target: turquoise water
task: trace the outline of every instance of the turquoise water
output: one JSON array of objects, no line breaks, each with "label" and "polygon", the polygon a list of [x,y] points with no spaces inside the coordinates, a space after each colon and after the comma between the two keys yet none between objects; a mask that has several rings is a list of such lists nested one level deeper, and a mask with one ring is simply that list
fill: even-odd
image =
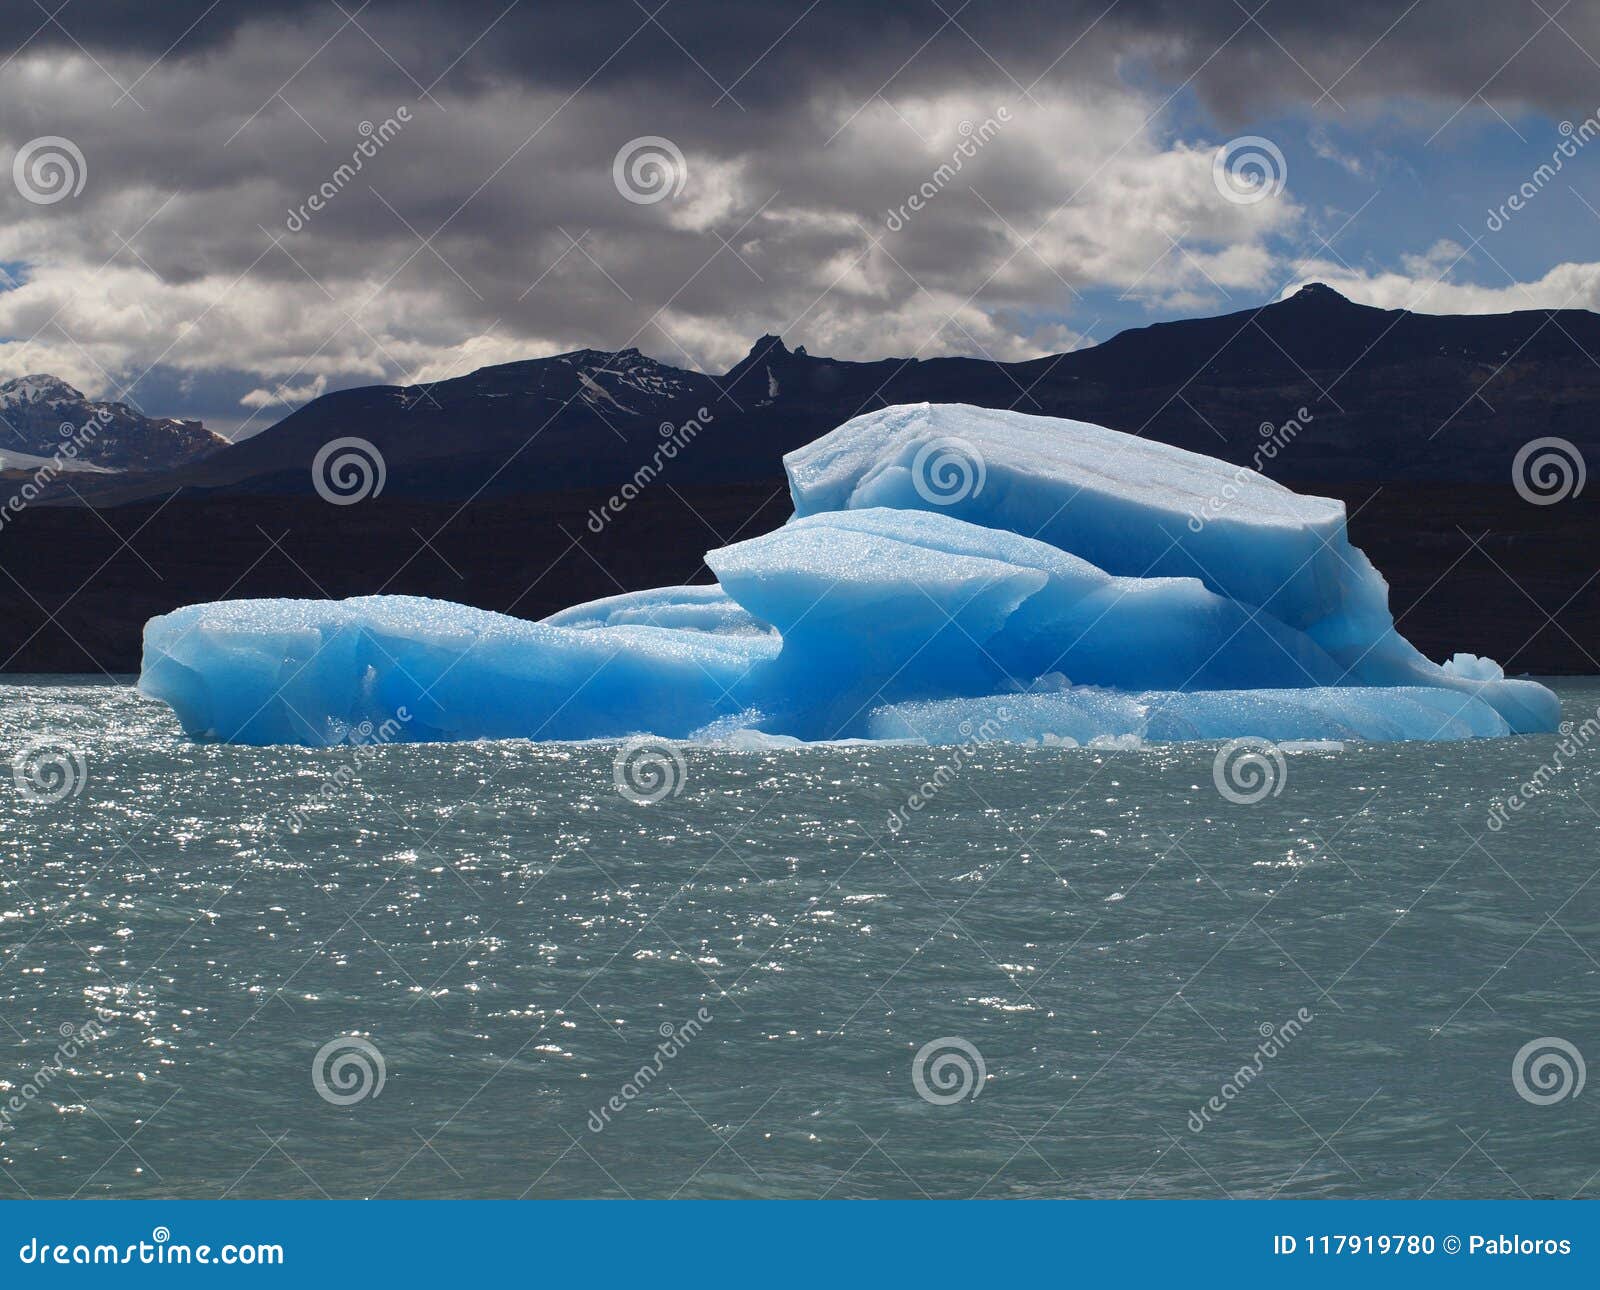
[{"label": "turquoise water", "polygon": [[[1574,1090],[1578,1068],[1513,1062],[1532,1039],[1562,1039],[1580,1061],[1600,1054],[1600,746],[1563,757],[1524,807],[1490,830],[1491,806],[1555,758],[1556,737],[1291,751],[1261,802],[1227,801],[1213,780],[1214,744],[1140,750],[832,748],[751,752],[685,750],[676,795],[637,805],[617,790],[614,746],[454,745],[308,751],[194,746],[128,686],[43,680],[0,687],[0,748],[22,757],[21,785],[0,765],[0,1196],[1595,1196],[1600,1189],[1600,1097]],[[1556,682],[1572,720],[1595,715],[1600,681]],[[40,773],[40,740],[62,758]]]}]

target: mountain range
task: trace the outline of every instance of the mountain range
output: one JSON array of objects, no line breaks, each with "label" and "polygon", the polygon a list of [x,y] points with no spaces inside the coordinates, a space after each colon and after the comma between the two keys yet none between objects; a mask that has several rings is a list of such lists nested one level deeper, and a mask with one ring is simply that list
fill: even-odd
[{"label": "mountain range", "polygon": [[332,437],[359,436],[377,446],[396,495],[462,498],[613,484],[631,474],[665,422],[681,423],[704,406],[712,416],[698,447],[675,467],[676,479],[708,483],[776,478],[782,454],[861,412],[896,403],[947,400],[1076,418],[1155,438],[1242,464],[1253,464],[1264,426],[1304,420],[1291,449],[1261,465],[1267,474],[1300,482],[1370,480],[1502,481],[1517,448],[1532,437],[1555,435],[1600,450],[1600,316],[1584,310],[1534,310],[1502,315],[1430,316],[1358,305],[1318,283],[1263,308],[1130,330],[1092,348],[1015,363],[966,358],[843,361],[788,349],[778,336],[763,336],[727,374],[713,376],[661,363],[634,350],[589,350],[494,366],[430,385],[363,387],[324,395],[242,443],[202,442],[194,423],[164,422],[137,463],[105,455],[126,477],[93,481],[93,495],[118,502],[166,494],[176,487],[285,493],[308,492],[315,455]]},{"label": "mountain range", "polygon": [[[588,350],[498,365],[435,384],[348,389],[316,398],[257,436],[229,446],[196,422],[124,420],[82,472],[8,520],[0,544],[15,586],[0,580],[0,670],[132,670],[144,619],[187,602],[243,595],[337,596],[386,591],[442,596],[528,617],[619,590],[707,579],[703,551],[780,524],[789,514],[781,456],[860,412],[907,401],[961,402],[1087,420],[1257,468],[1297,489],[1344,499],[1353,535],[1390,579],[1408,634],[1425,649],[1472,648],[1523,670],[1600,672],[1587,643],[1600,639],[1600,595],[1593,556],[1597,514],[1591,494],[1535,507],[1511,487],[1512,459],[1526,442],[1550,435],[1570,441],[1586,460],[1600,460],[1600,315],[1580,310],[1438,317],[1357,305],[1324,285],[1312,285],[1264,307],[1130,330],[1092,348],[1015,363],[963,358],[850,361],[814,356],[764,335],[730,371],[716,376],[663,364],[635,350]],[[383,490],[354,505],[332,506],[317,493],[313,464],[333,439],[364,438],[383,460]],[[45,377],[8,382],[2,412],[37,456],[58,438],[75,391]],[[585,531],[586,519],[655,455],[664,435],[693,419],[698,433],[601,534]]]},{"label": "mountain range", "polygon": [[0,382],[0,469],[32,469],[54,459],[65,442],[74,444],[72,455],[62,455],[62,470],[92,473],[127,471],[158,473],[194,462],[225,447],[228,442],[196,421],[149,417],[121,402],[94,401],[55,376],[40,373]]}]

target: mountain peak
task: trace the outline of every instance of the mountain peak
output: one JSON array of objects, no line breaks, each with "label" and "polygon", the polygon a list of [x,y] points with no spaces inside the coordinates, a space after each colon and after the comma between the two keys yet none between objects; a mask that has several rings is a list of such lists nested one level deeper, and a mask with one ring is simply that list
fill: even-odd
[{"label": "mountain peak", "polygon": [[793,357],[779,335],[769,333],[763,335],[754,342],[746,356],[732,367],[723,379],[729,381],[738,381],[749,373],[775,361],[781,361]]},{"label": "mountain peak", "polygon": [[0,402],[9,405],[24,403],[69,401],[85,402],[85,395],[60,379],[50,374],[41,373],[22,376],[0,383]]},{"label": "mountain peak", "polygon": [[1318,282],[1310,282],[1301,286],[1290,299],[1322,303],[1351,303],[1346,297],[1326,283]]},{"label": "mountain peak", "polygon": [[[91,400],[63,380],[47,373],[35,373],[0,382],[0,411],[8,433],[3,447],[11,454],[58,462],[58,468],[83,472],[158,471],[193,462],[227,444],[199,422],[147,416],[125,402]],[[76,447],[64,466],[58,451],[69,436]]]},{"label": "mountain peak", "polygon": [[760,337],[753,345],[747,359],[753,359],[759,357],[788,356],[789,351],[779,335],[769,333]]},{"label": "mountain peak", "polygon": [[[592,371],[608,368],[620,362],[629,365],[646,364],[657,365],[654,360],[642,354],[636,346],[614,351],[589,348],[572,351],[554,356],[554,361],[559,361],[582,371]],[[551,360],[533,359],[494,367],[516,368],[530,362],[537,363]]]}]

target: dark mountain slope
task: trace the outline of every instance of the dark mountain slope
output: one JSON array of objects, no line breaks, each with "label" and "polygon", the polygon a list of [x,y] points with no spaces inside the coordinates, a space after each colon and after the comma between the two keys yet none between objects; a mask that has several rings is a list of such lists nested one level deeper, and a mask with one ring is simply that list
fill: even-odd
[{"label": "dark mountain slope", "polygon": [[966,358],[856,362],[811,356],[767,335],[725,376],[713,377],[661,364],[630,349],[614,354],[591,350],[497,366],[430,386],[363,388],[323,396],[260,435],[177,472],[93,483],[96,496],[112,502],[166,494],[178,485],[250,492],[309,492],[311,461],[332,437],[359,436],[378,446],[394,493],[440,499],[509,495],[557,488],[615,486],[651,454],[663,422],[682,423],[704,405],[713,415],[708,429],[674,467],[686,485],[775,478],[781,455],[862,411],[902,402],[964,402],[1084,419],[1251,465],[1265,422],[1274,426],[1310,413],[1291,449],[1260,465],[1268,474],[1305,481],[1383,479],[1502,482],[1517,448],[1532,437],[1559,435],[1600,453],[1600,315],[1578,310],[1444,317],[1365,307],[1316,284],[1285,300],[1224,316],[1167,323],[1125,332],[1095,348],[1011,364]]},{"label": "dark mountain slope", "polygon": [[[1342,497],[1351,505],[1351,534],[1390,579],[1403,631],[1434,657],[1458,649],[1490,654],[1518,671],[1600,672],[1600,587],[1594,554],[1600,517],[1593,491],[1546,508],[1525,502],[1511,487],[1511,461],[1523,443],[1549,434],[1572,440],[1591,463],[1600,458],[1600,319],[1579,310],[1445,318],[1362,307],[1314,286],[1264,308],[1137,329],[1089,350],[1007,365],[976,359],[849,361],[813,357],[768,335],[720,378],[672,368],[637,353],[589,351],[492,367],[428,387],[371,387],[324,396],[256,438],[173,472],[72,478],[100,512],[36,504],[8,518],[0,538],[0,671],[136,668],[146,618],[185,603],[231,596],[406,592],[439,596],[531,617],[597,595],[705,577],[704,550],[775,527],[790,514],[780,456],[862,411],[906,401],[965,402],[1090,420],[1250,465],[1263,442],[1262,428],[1305,422],[1262,469],[1298,489]],[[372,441],[388,473],[382,496],[334,507],[315,494],[310,465],[325,443],[352,435]],[[656,476],[595,532],[590,516],[652,463]],[[680,427],[704,408],[710,419],[664,464],[662,426]]]}]

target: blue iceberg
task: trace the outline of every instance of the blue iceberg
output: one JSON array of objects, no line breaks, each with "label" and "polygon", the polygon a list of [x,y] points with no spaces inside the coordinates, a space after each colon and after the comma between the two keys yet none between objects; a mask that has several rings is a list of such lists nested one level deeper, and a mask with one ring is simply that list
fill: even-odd
[{"label": "blue iceberg", "polygon": [[782,529],[707,553],[717,584],[639,591],[576,606],[534,623],[450,603],[401,596],[224,602],[186,607],[146,624],[140,691],[171,706],[190,737],[253,744],[337,745],[378,724],[402,740],[664,738],[727,741],[740,737],[962,741],[977,727],[997,739],[1050,742],[1213,739],[1453,739],[1555,730],[1560,708],[1552,692],[1467,653],[1436,665],[1395,631],[1384,579],[1348,538],[1342,503],[1303,495],[1222,461],[1081,422],[953,405],[891,406],[852,420],[785,458],[796,514]]},{"label": "blue iceberg", "polygon": [[622,736],[642,731],[684,738],[715,716],[740,710],[736,700],[763,661],[775,658],[779,644],[773,636],[638,624],[583,628],[533,623],[452,603],[405,596],[376,596],[339,600],[243,600],[186,607],[147,623],[140,691],[170,705],[191,737],[249,744],[331,745],[357,741],[357,732],[374,728],[395,731],[394,741],[438,741],[514,737],[561,740]]}]

